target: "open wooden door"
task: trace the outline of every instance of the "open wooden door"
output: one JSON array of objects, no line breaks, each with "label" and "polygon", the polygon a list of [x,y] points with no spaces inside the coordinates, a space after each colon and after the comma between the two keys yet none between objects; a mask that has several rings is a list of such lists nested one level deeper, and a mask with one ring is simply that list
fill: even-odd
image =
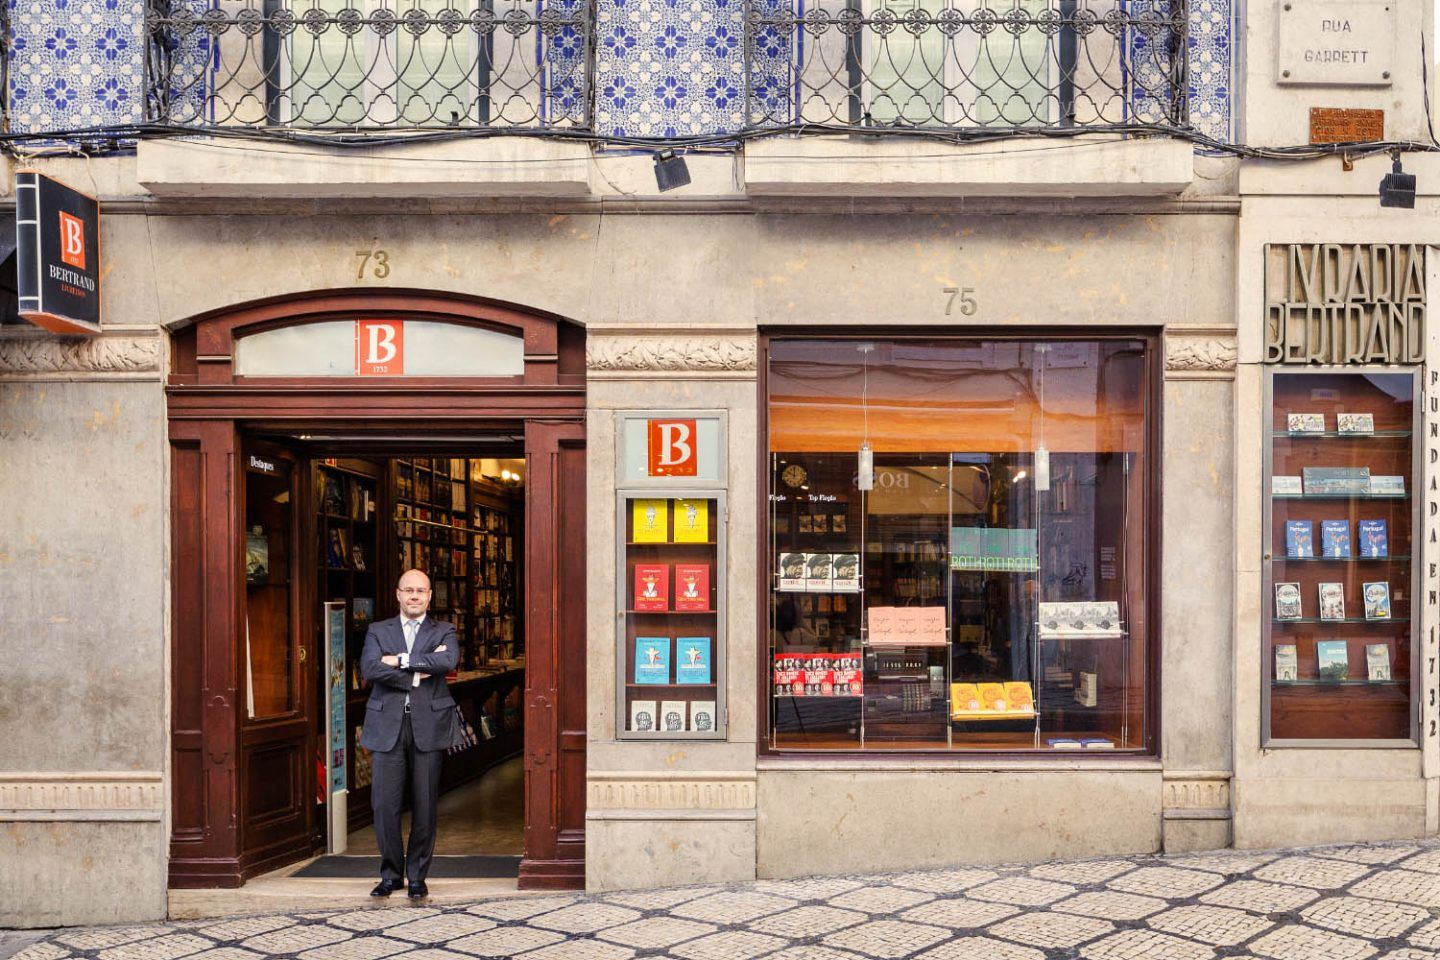
[{"label": "open wooden door", "polygon": [[585,706],[586,613],[585,596],[585,518],[586,468],[583,424],[528,422],[525,429],[527,467],[526,544],[526,587],[525,796],[526,812],[525,855],[520,868],[521,888],[577,888],[584,883],[584,836],[586,715]]}]

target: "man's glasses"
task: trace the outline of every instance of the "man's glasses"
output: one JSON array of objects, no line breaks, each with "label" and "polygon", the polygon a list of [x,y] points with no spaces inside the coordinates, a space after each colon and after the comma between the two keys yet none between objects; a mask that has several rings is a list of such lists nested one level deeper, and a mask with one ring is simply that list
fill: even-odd
[{"label": "man's glasses", "polygon": [[397,593],[407,594],[422,595],[430,593],[430,588],[415,588],[397,588]]}]

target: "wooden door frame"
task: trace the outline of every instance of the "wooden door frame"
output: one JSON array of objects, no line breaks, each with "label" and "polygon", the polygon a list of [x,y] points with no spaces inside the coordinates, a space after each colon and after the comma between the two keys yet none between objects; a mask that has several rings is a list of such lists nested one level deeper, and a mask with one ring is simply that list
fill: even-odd
[{"label": "wooden door frame", "polygon": [[[172,571],[172,828],[169,869],[170,887],[235,887],[276,864],[243,863],[243,821],[237,756],[244,687],[239,683],[243,555],[240,444],[244,426],[259,423],[296,428],[454,435],[523,422],[532,470],[527,491],[526,610],[540,619],[526,623],[527,688],[525,701],[526,845],[520,887],[580,887],[584,876],[584,631],[583,469],[578,471],[579,512],[554,498],[575,493],[576,471],[558,468],[565,455],[583,464],[585,408],[584,329],[562,318],[462,295],[392,289],[325,291],[260,301],[202,315],[174,335],[167,399],[171,453]],[[381,316],[479,326],[524,338],[524,374],[516,377],[372,379],[347,377],[247,378],[233,373],[234,340],[251,332],[311,322]]]}]

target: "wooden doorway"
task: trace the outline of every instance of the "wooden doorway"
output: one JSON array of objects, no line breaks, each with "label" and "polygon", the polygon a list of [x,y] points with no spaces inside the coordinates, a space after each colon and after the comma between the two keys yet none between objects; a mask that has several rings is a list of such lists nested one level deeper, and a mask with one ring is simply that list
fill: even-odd
[{"label": "wooden doorway", "polygon": [[[260,719],[248,706],[258,686],[247,682],[245,633],[248,603],[244,553],[248,489],[267,489],[280,483],[250,460],[287,462],[287,453],[246,439],[246,430],[371,433],[378,437],[463,437],[504,426],[523,428],[530,481],[526,491],[526,685],[524,699],[526,840],[520,875],[521,887],[577,887],[583,885],[585,704],[584,515],[584,336],[582,328],[555,317],[451,295],[391,291],[325,293],[253,304],[200,317],[175,337],[168,397],[172,467],[172,718],[173,824],[169,865],[171,887],[226,887],[314,853],[313,763],[299,733],[314,725],[304,683],[269,716]],[[246,336],[288,327],[377,319],[414,320],[494,331],[523,342],[523,373],[483,377],[246,376],[235,370],[236,346]],[[274,655],[295,666],[319,653],[293,619],[295,642]],[[294,619],[299,601],[291,591],[282,614]]]}]

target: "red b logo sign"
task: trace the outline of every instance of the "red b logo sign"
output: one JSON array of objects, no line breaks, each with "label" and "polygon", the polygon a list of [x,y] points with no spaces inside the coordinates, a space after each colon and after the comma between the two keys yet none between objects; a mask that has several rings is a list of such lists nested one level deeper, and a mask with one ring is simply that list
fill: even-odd
[{"label": "red b logo sign", "polygon": [[355,328],[355,375],[360,376],[400,376],[404,374],[403,333],[403,320],[357,320]]},{"label": "red b logo sign", "polygon": [[60,255],[63,262],[79,270],[85,270],[85,259],[84,226],[83,221],[76,217],[62,211],[58,213],[60,229]]},{"label": "red b logo sign", "polygon": [[648,467],[650,476],[697,476],[698,468],[696,420],[648,420]]}]

